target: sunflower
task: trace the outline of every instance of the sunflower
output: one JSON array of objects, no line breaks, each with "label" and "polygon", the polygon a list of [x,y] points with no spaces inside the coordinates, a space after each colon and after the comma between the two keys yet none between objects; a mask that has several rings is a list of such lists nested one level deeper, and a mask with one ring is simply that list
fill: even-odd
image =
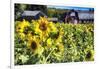
[{"label": "sunflower", "polygon": [[18,33],[18,36],[23,40],[25,38],[25,34],[23,33]]},{"label": "sunflower", "polygon": [[38,39],[36,37],[32,37],[34,38],[29,39],[27,43],[28,48],[34,53],[32,54],[42,54],[43,50],[43,48],[39,43]]},{"label": "sunflower", "polygon": [[94,59],[94,51],[92,50],[88,50],[86,54],[85,59],[87,61],[93,61]]},{"label": "sunflower", "polygon": [[47,31],[48,27],[47,29],[48,21],[45,17],[40,17],[40,19],[38,21],[39,27],[38,27],[42,32]]},{"label": "sunflower", "polygon": [[42,31],[46,31],[47,29],[47,24],[45,22],[41,22],[39,26],[39,29]]},{"label": "sunflower", "polygon": [[57,32],[57,33],[54,38],[56,38],[53,40],[57,43],[62,43],[62,38],[64,34],[64,32],[62,28]]},{"label": "sunflower", "polygon": [[35,25],[35,33],[39,34],[41,38],[47,37],[50,31],[50,29],[48,25],[49,24],[48,20],[44,17],[40,17],[40,19],[36,22],[38,23],[34,23]]},{"label": "sunflower", "polygon": [[52,22],[48,22],[50,23],[48,25],[51,31],[54,32],[58,31],[56,27],[56,24]]},{"label": "sunflower", "polygon": [[63,44],[57,44],[56,48],[57,46],[57,50],[59,53],[63,53],[64,52],[64,48]]},{"label": "sunflower", "polygon": [[22,22],[18,21],[20,22],[16,22],[15,28],[16,26],[16,32],[18,32],[23,33],[26,26],[27,27],[31,24],[27,21],[23,20]]},{"label": "sunflower", "polygon": [[63,44],[57,44],[54,52],[53,53],[53,54],[57,60],[60,60],[58,61],[62,60],[64,53],[64,48]]},{"label": "sunflower", "polygon": [[28,40],[32,40],[33,38],[34,36],[35,38],[35,35],[33,31],[29,31],[26,36]]}]

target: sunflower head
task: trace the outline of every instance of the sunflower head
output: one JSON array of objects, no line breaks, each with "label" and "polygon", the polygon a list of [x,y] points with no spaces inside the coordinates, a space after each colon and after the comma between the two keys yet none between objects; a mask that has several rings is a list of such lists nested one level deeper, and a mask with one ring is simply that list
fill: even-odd
[{"label": "sunflower head", "polygon": [[29,26],[30,24],[28,21],[24,20],[21,22],[22,21],[16,22],[15,28],[16,26],[16,32],[18,32],[22,33],[24,30],[24,28]]},{"label": "sunflower head", "polygon": [[46,31],[47,30],[47,26],[45,22],[43,22],[39,25],[39,29],[42,31]]},{"label": "sunflower head", "polygon": [[18,33],[19,37],[23,40],[25,38],[25,34],[23,33]]},{"label": "sunflower head", "polygon": [[40,17],[39,24],[39,29],[42,31],[46,31],[47,29],[48,20],[44,17]]},{"label": "sunflower head", "polygon": [[42,45],[41,47],[39,40],[37,39],[39,38],[33,37],[32,38],[28,40],[27,44],[28,48],[32,51],[34,55],[37,54],[41,54],[43,51]]},{"label": "sunflower head", "polygon": [[28,47],[35,55],[36,53],[35,54],[36,50],[38,50],[38,42],[34,40],[30,40],[29,42],[28,40]]},{"label": "sunflower head", "polygon": [[24,29],[22,25],[21,23],[20,25],[20,21],[15,27],[16,27],[15,31],[18,33],[21,32],[22,33]]},{"label": "sunflower head", "polygon": [[54,32],[58,31],[57,30],[56,26],[57,26],[55,23],[51,22],[49,22],[48,26],[49,26],[51,31]]},{"label": "sunflower head", "polygon": [[65,52],[64,51],[64,47],[63,44],[57,44],[56,47],[56,49],[57,47],[56,52],[61,53]]},{"label": "sunflower head", "polygon": [[93,56],[94,58],[94,51],[92,50],[88,50],[90,51],[87,51],[85,59],[87,60],[85,61],[93,61],[94,60]]}]

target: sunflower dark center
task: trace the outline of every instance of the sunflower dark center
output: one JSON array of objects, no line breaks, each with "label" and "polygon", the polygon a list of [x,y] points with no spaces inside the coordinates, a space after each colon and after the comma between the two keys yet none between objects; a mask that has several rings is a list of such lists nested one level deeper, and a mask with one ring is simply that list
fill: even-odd
[{"label": "sunflower dark center", "polygon": [[18,27],[16,31],[16,32],[20,32],[18,31],[22,28]]},{"label": "sunflower dark center", "polygon": [[40,24],[39,28],[43,31],[47,30],[47,27],[45,23],[41,23],[43,24]]},{"label": "sunflower dark center", "polygon": [[55,35],[54,33],[54,38],[56,38],[56,40],[59,36],[59,32],[58,31]]},{"label": "sunflower dark center", "polygon": [[86,54],[86,58],[89,59],[91,58],[92,54],[90,51]]},{"label": "sunflower dark center", "polygon": [[28,34],[29,28],[30,27],[25,27],[23,32],[24,34]]},{"label": "sunflower dark center", "polygon": [[35,33],[33,32],[30,33],[33,35],[35,35]]},{"label": "sunflower dark center", "polygon": [[38,48],[37,47],[37,45],[35,41],[34,40],[31,44],[31,48],[34,49]]},{"label": "sunflower dark center", "polygon": [[18,29],[21,29],[19,26]]}]

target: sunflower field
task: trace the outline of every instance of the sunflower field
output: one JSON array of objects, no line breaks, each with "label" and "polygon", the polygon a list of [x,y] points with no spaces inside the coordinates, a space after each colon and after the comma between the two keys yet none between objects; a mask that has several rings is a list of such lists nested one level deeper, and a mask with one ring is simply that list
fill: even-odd
[{"label": "sunflower field", "polygon": [[21,21],[16,21],[15,23],[14,40],[14,61],[15,65],[20,65],[37,64],[43,64],[58,63],[75,62],[93,61],[94,59],[94,25],[92,23],[88,24],[75,24],[59,23],[55,23],[48,21],[48,19],[44,17],[40,17],[40,19],[38,20],[33,20],[30,22],[25,20]]}]

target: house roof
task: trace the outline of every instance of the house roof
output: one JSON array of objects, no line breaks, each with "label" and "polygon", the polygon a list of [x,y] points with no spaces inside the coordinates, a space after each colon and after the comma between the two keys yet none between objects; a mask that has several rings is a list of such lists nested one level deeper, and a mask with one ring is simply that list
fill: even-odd
[{"label": "house roof", "polygon": [[78,13],[79,15],[79,19],[94,19],[94,15],[95,14],[91,13],[86,12],[88,13],[84,12],[80,12]]},{"label": "house roof", "polygon": [[22,16],[35,16],[40,13],[45,16],[46,16],[43,12],[39,11],[24,11],[22,14]]}]

